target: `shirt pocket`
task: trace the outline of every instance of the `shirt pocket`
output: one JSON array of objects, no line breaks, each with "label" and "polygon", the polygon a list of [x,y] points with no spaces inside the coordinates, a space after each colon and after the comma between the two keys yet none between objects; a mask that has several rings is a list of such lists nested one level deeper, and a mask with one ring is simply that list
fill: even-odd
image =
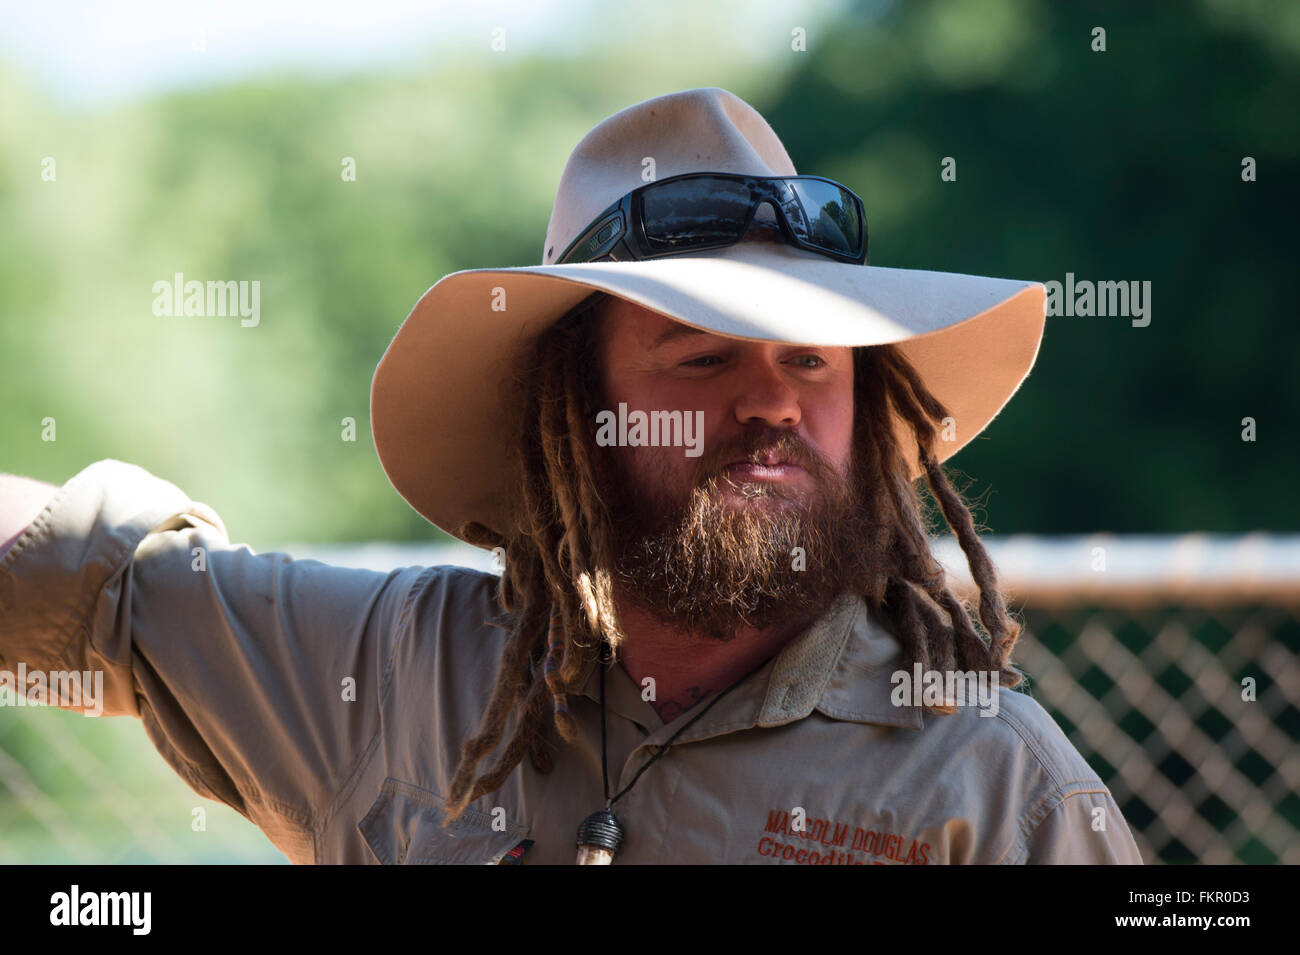
[{"label": "shirt pocket", "polygon": [[381,864],[498,864],[506,854],[528,836],[531,829],[508,818],[498,819],[494,828],[494,816],[470,808],[451,826],[442,828],[446,801],[435,792],[389,777],[384,782],[379,796],[358,826],[371,852]]}]

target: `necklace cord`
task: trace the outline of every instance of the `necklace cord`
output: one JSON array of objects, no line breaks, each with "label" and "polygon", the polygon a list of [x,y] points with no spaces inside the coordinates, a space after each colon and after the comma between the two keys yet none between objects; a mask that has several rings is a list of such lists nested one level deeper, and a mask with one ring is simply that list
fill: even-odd
[{"label": "necklace cord", "polygon": [[677,730],[669,739],[637,772],[629,783],[616,795],[611,798],[609,794],[607,762],[605,670],[602,659],[597,661],[600,671],[601,699],[602,780],[607,809],[630,790],[649,767],[669,750],[674,741],[687,729],[706,714],[712,706],[768,663],[771,657],[765,659],[755,667],[712,699],[708,705]]},{"label": "necklace cord", "polygon": [[603,794],[606,801],[606,809],[609,810],[612,806],[612,801],[609,796],[607,760],[606,729],[605,678],[605,667],[606,645],[604,645],[597,663],[600,670],[601,707],[601,755]]}]

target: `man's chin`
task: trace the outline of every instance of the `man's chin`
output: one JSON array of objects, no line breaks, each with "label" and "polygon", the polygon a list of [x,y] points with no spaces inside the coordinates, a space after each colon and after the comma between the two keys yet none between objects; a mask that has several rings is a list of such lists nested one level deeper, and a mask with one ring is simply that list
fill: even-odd
[{"label": "man's chin", "polygon": [[611,513],[613,561],[626,596],[652,617],[673,628],[727,641],[748,628],[762,631],[821,615],[839,595],[856,586],[855,556],[865,539],[858,524],[859,507],[846,482],[836,480],[834,474],[778,474],[773,478],[763,475],[717,474],[692,488],[680,502],[666,500],[642,487],[634,494],[626,485],[613,489]]},{"label": "man's chin", "polygon": [[748,631],[766,632],[785,627],[796,622],[805,623],[820,616],[829,609],[836,595],[831,595],[810,599],[805,595],[800,599],[791,595],[762,600],[759,605],[730,611],[724,606],[666,608],[662,606],[648,606],[633,596],[632,600],[635,605],[658,623],[670,630],[680,633],[691,633],[721,642],[729,642]]},{"label": "man's chin", "polygon": [[714,493],[714,501],[732,512],[747,509],[794,509],[807,511],[809,507],[809,492],[800,487],[757,481],[745,481],[737,482],[727,481],[719,483]]},{"label": "man's chin", "polygon": [[845,542],[835,540],[833,527],[810,525],[799,504],[777,497],[716,501],[710,519],[641,539],[619,553],[619,576],[630,599],[651,616],[668,627],[728,641],[747,628],[762,631],[820,615],[849,583],[839,568],[835,548]]},{"label": "man's chin", "polygon": [[626,598],[640,611],[670,631],[694,635],[727,643],[746,631],[767,632],[797,622],[807,622],[819,617],[828,610],[838,594],[827,593],[814,596],[804,592],[766,596],[745,606],[722,601],[706,604],[688,602],[670,605],[645,598],[646,582],[623,576]]}]

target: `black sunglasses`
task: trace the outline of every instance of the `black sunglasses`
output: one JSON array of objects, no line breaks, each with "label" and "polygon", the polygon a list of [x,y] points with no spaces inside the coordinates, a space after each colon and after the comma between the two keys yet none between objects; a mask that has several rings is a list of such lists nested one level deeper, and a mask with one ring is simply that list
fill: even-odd
[{"label": "black sunglasses", "polygon": [[753,177],[726,173],[708,172],[678,175],[633,189],[597,216],[561,254],[556,263],[640,260],[726,247],[739,242],[749,228],[760,203],[770,202],[784,239],[795,246],[845,262],[866,264],[868,252],[867,225],[862,201],[855,193],[833,180],[815,176]]}]

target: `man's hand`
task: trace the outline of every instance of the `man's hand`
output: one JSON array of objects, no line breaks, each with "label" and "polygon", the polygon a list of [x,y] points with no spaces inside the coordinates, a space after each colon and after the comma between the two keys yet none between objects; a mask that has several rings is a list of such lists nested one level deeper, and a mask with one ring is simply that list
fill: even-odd
[{"label": "man's hand", "polygon": [[11,474],[0,474],[0,560],[4,556],[58,490],[57,486],[38,480]]}]

